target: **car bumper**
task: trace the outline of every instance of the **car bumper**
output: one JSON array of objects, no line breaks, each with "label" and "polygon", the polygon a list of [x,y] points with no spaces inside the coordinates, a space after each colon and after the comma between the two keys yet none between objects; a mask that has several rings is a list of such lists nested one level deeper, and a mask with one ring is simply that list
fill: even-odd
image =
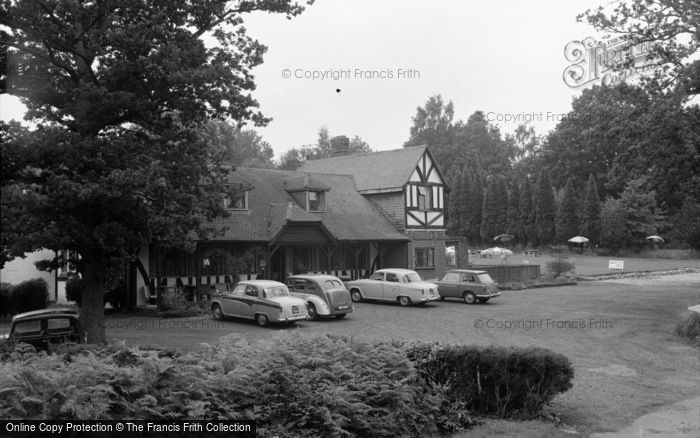
[{"label": "car bumper", "polygon": [[436,295],[424,297],[419,301],[421,302],[427,302],[440,300],[441,296],[438,294],[436,294]]},{"label": "car bumper", "polygon": [[493,293],[484,294],[480,294],[476,295],[478,299],[479,298],[493,298],[501,295],[501,293],[499,292],[491,292]]},{"label": "car bumper", "polygon": [[282,322],[280,323],[287,322],[298,321],[303,320],[307,320],[309,316],[305,315],[295,315],[293,316],[285,317],[281,317],[275,321],[273,322]]}]

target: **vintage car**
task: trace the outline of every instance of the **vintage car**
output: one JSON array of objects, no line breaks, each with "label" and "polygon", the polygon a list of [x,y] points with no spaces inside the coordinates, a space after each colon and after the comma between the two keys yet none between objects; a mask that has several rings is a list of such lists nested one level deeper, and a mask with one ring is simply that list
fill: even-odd
[{"label": "vintage car", "polygon": [[86,343],[86,334],[81,325],[79,312],[73,309],[65,308],[50,308],[18,314],[14,316],[11,321],[9,334],[5,336],[5,341],[11,346],[21,343],[26,343],[32,345],[38,350],[48,350],[51,344],[76,343]]},{"label": "vintage car", "polygon": [[348,282],[347,286],[353,301],[358,302],[364,300],[374,300],[397,301],[403,306],[408,306],[412,304],[422,304],[440,299],[437,286],[433,283],[423,281],[419,274],[414,271],[406,269],[379,269],[368,279],[362,279]]},{"label": "vintage car", "polygon": [[308,319],[307,305],[305,300],[292,296],[285,284],[268,280],[248,280],[238,282],[230,291],[226,290],[218,292],[212,296],[211,308],[214,318],[221,320],[226,317],[234,317],[255,320],[258,325],[265,326],[271,323],[284,323],[293,324],[298,321]]},{"label": "vintage car", "polygon": [[313,320],[320,316],[333,316],[339,319],[343,318],[349,313],[353,312],[353,307],[350,295],[346,289],[343,283],[338,277],[327,275],[294,275],[287,278],[286,283],[293,297],[294,296],[306,300],[309,318]]},{"label": "vintage car", "polygon": [[437,285],[442,299],[447,298],[458,298],[469,304],[473,304],[477,302],[485,303],[490,299],[499,296],[498,286],[486,271],[476,270],[466,270],[456,269],[447,271],[441,280],[434,281]]}]

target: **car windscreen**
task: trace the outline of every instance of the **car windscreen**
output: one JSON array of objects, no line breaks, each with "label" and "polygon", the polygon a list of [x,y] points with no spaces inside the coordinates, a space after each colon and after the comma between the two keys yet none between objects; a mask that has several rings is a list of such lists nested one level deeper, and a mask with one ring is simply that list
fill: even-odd
[{"label": "car windscreen", "polygon": [[478,277],[481,283],[484,284],[489,284],[494,283],[493,279],[486,273],[482,274],[479,274]]},{"label": "car windscreen", "polygon": [[411,283],[420,282],[423,280],[422,279],[418,273],[410,273],[405,275],[404,280],[405,283]]},{"label": "car windscreen", "polygon": [[41,320],[36,319],[38,320],[34,320],[19,322],[16,323],[13,330],[16,335],[25,335],[30,334],[37,333],[41,331]]},{"label": "car windscreen", "polygon": [[68,318],[51,318],[47,320],[47,328],[50,333],[55,332],[65,332],[71,330],[71,320]]},{"label": "car windscreen", "polygon": [[282,286],[275,286],[273,287],[269,287],[264,289],[264,295],[267,299],[285,296],[289,296],[290,294],[287,288]]}]

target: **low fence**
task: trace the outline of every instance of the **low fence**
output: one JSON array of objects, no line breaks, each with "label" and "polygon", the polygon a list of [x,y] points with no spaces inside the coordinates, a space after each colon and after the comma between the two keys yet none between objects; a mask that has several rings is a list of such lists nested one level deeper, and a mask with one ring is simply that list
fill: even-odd
[{"label": "low fence", "polygon": [[537,280],[540,276],[540,265],[527,264],[509,265],[475,265],[470,268],[472,269],[485,270],[497,283],[504,284],[514,282],[531,282]]}]

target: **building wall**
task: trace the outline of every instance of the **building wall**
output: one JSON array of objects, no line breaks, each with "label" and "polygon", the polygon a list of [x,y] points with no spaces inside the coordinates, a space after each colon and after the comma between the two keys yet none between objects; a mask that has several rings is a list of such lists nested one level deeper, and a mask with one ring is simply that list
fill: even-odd
[{"label": "building wall", "polygon": [[389,221],[397,230],[402,231],[405,229],[405,220],[406,210],[403,191],[398,192],[364,195],[366,199],[367,199],[380,209],[380,210]]},{"label": "building wall", "polygon": [[[414,270],[420,274],[423,279],[433,279],[441,277],[447,269],[446,260],[446,241],[453,239],[448,239],[444,231],[420,230],[406,230],[406,234],[411,240],[408,244],[407,259],[408,269]],[[416,268],[415,248],[433,248],[434,252],[434,267],[430,268]]]}]

